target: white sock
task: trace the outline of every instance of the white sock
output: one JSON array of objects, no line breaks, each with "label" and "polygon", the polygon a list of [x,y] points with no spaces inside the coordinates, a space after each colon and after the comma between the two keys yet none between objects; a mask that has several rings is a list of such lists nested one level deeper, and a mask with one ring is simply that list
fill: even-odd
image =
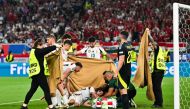
[{"label": "white sock", "polygon": [[64,104],[68,104],[68,100],[67,95],[65,95],[63,96],[64,102]]},{"label": "white sock", "polygon": [[55,97],[51,97],[52,103],[55,107],[57,104],[57,98]]},{"label": "white sock", "polygon": [[52,108],[53,108],[53,105],[50,105],[47,107]]},{"label": "white sock", "polygon": [[61,103],[61,95],[59,91],[57,89],[56,91],[56,95],[57,103],[60,107]]},{"label": "white sock", "polygon": [[23,107],[27,107],[27,104],[23,103]]}]

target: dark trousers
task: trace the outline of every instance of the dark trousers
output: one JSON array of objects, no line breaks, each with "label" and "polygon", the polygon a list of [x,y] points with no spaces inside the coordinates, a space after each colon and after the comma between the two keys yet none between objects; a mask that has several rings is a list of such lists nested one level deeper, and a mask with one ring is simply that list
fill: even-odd
[{"label": "dark trousers", "polygon": [[49,86],[48,85],[46,76],[42,75],[38,75],[33,77],[32,76],[32,81],[30,89],[27,94],[25,98],[25,99],[24,103],[27,104],[28,104],[34,93],[35,93],[39,86],[41,87],[44,93],[46,101],[48,104],[49,105],[53,104],[52,103],[50,93]]},{"label": "dark trousers", "polygon": [[152,74],[152,79],[153,87],[153,91],[155,96],[155,100],[154,104],[157,105],[162,106],[163,104],[162,90],[161,86],[164,75],[164,71],[160,70],[158,71],[154,71]]}]

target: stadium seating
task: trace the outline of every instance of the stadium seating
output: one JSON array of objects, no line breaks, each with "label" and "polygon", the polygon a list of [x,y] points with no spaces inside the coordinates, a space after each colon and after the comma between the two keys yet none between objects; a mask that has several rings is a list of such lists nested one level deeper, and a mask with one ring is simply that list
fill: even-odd
[{"label": "stadium seating", "polygon": [[[45,1],[37,0],[0,0],[1,9],[0,18],[0,41],[4,43],[26,43],[30,45],[37,37],[44,37],[51,33],[55,33],[57,37],[61,37],[65,32],[72,34],[76,43],[80,40],[86,41],[90,36],[95,36],[99,39],[107,42],[115,40],[121,30],[125,30],[130,31],[134,41],[138,42],[139,41],[145,27],[149,27],[152,31],[152,34],[156,41],[161,42],[168,42],[172,41],[172,4],[175,0],[160,0],[156,2],[152,0],[87,0],[43,0]],[[176,0],[179,2],[183,3],[188,4],[188,0]]]}]

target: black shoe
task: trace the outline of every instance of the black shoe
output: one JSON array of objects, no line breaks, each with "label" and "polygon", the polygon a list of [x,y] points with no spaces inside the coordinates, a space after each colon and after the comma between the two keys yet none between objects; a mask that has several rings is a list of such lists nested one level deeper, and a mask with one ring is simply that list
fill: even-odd
[{"label": "black shoe", "polygon": [[19,109],[28,109],[27,105],[26,107],[22,106],[21,106],[21,108]]},{"label": "black shoe", "polygon": [[150,107],[153,108],[162,108],[164,106],[154,104]]}]

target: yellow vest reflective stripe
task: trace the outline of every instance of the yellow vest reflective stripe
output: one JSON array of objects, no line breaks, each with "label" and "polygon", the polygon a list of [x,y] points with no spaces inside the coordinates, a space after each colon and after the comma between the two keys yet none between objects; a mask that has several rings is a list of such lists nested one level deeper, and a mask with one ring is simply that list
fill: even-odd
[{"label": "yellow vest reflective stripe", "polygon": [[[38,61],[35,55],[35,49],[32,49],[30,53],[29,60],[29,66],[30,64],[29,73],[29,77],[31,77],[40,73],[40,66]],[[49,74],[49,72],[47,64],[46,58],[44,58],[44,64],[43,62],[44,66],[44,73],[47,77]]]},{"label": "yellow vest reflective stripe", "polygon": [[68,51],[68,53],[73,53],[74,51],[73,52],[73,47],[72,45]]},{"label": "yellow vest reflective stripe", "polygon": [[8,62],[12,62],[13,60],[13,55],[11,54],[6,56],[6,61]]},{"label": "yellow vest reflective stripe", "polygon": [[137,57],[136,55],[138,54],[134,51],[131,51],[131,62],[135,62]]},{"label": "yellow vest reflective stripe", "polygon": [[[164,59],[166,63],[167,60],[169,60],[170,61],[170,56],[168,56],[169,50],[165,50],[165,52],[164,52]],[[169,59],[168,59],[169,58]]]},{"label": "yellow vest reflective stripe", "polygon": [[[164,50],[160,47],[159,46],[159,50],[156,61],[156,65],[157,69],[162,70],[166,70],[166,67],[164,57],[165,57],[164,54]],[[155,58],[154,54],[150,54],[152,55],[151,60],[151,67],[153,71],[154,68],[154,58]]]}]

